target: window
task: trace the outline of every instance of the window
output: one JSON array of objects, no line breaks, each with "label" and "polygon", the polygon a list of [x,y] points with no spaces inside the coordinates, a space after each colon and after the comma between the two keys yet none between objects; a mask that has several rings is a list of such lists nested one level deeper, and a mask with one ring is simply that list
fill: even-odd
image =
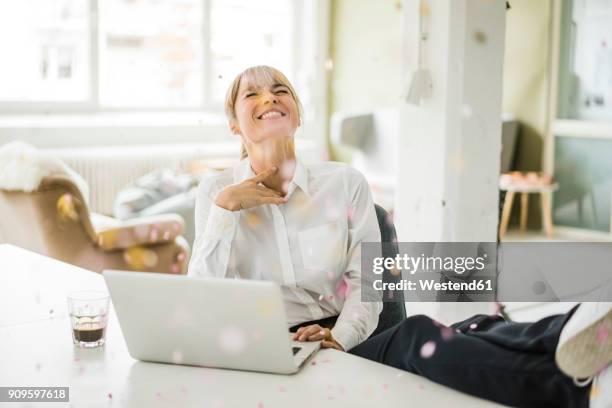
[{"label": "window", "polygon": [[90,25],[88,5],[86,1],[78,0],[24,0],[0,3],[0,50],[2,57],[0,68],[0,101],[19,101],[23,102],[42,101],[87,101],[90,97],[89,84],[91,80],[89,67],[90,33]]},{"label": "window", "polygon": [[209,109],[220,110],[228,84],[239,71],[250,65],[265,64],[276,66],[294,82],[308,112],[308,103],[317,92],[312,89],[323,62],[313,44],[319,44],[320,26],[314,9],[321,0],[20,0],[0,2],[0,51],[3,62],[0,66],[0,107],[19,107],[19,112],[52,111],[183,110]]},{"label": "window", "polygon": [[612,23],[612,0],[595,0],[573,1],[565,0],[563,4],[563,13],[561,45],[560,88],[559,96],[560,100],[559,117],[566,119],[598,121],[612,121],[612,31],[610,27]]},{"label": "window", "polygon": [[293,18],[292,1],[266,0],[251,1],[233,0],[212,0],[211,15],[211,39],[210,43],[212,80],[211,97],[217,102],[223,100],[226,90],[234,75],[227,75],[235,72],[237,67],[264,64],[272,65],[284,72],[289,73],[294,72],[292,49],[292,40],[295,36],[293,29],[295,25]]},{"label": "window", "polygon": [[149,1],[103,0],[99,2],[99,55],[98,59],[99,75],[99,101],[102,106],[117,107],[175,107],[180,108],[201,106],[203,102],[203,23],[202,2],[198,0],[183,0]]}]

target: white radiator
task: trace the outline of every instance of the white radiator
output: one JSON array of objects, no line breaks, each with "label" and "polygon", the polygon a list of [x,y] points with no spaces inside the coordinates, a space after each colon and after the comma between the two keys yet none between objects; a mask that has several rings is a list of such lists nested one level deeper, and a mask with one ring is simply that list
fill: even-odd
[{"label": "white radiator", "polygon": [[47,150],[61,159],[84,178],[90,187],[90,210],[98,213],[111,215],[114,201],[118,191],[145,174],[155,170],[167,168],[179,171],[186,170],[188,166],[195,159],[223,159],[229,163],[237,161],[239,156],[239,145],[226,143],[194,144],[124,146],[57,149]]}]

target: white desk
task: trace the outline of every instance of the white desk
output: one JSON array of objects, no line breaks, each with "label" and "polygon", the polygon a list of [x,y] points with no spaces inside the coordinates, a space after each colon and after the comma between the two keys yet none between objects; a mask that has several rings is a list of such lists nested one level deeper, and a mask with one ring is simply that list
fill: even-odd
[{"label": "white desk", "polygon": [[0,245],[0,386],[70,386],[70,403],[4,404],[8,406],[77,407],[240,407],[406,407],[490,407],[494,404],[468,396],[433,383],[421,377],[334,350],[323,350],[316,355],[311,363],[295,375],[289,376],[138,362],[129,356],[114,310],[110,311],[106,346],[96,349],[80,349],[73,346],[66,304],[66,293],[80,289],[106,289],[102,276],[10,245]]}]

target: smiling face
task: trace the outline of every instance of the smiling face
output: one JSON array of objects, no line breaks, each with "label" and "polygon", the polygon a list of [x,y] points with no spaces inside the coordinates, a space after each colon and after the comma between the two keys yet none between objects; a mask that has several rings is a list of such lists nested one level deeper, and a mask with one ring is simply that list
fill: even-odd
[{"label": "smiling face", "polygon": [[247,70],[239,76],[228,94],[228,104],[226,108],[230,121],[230,126],[234,134],[240,134],[246,144],[257,143],[264,140],[292,138],[300,122],[299,103],[289,82],[281,73],[271,67],[255,67]]}]

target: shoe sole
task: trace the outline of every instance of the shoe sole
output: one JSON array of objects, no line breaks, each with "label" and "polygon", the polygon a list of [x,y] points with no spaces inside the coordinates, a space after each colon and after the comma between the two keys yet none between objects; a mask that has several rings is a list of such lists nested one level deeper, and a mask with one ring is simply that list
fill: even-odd
[{"label": "shoe sole", "polygon": [[[571,377],[576,378],[587,378],[596,374],[612,362],[612,308],[605,315],[582,330],[576,335],[565,342],[558,350],[555,357],[557,365],[563,373]],[[598,331],[603,326],[606,331],[604,339],[598,339]]]}]

